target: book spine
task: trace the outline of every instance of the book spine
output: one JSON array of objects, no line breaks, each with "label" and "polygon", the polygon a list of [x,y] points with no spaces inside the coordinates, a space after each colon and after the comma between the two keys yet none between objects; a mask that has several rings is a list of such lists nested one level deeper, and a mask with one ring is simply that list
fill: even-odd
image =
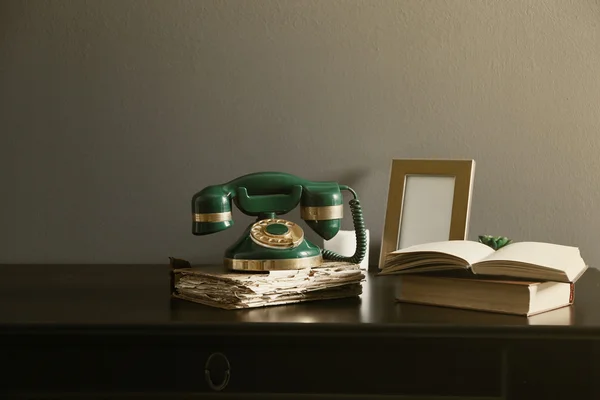
[{"label": "book spine", "polygon": [[570,285],[570,289],[569,304],[572,304],[574,301],[574,295],[575,287],[574,283],[571,283]]},{"label": "book spine", "polygon": [[170,278],[169,280],[170,290],[172,294],[176,293],[175,287],[178,282],[179,278],[178,270],[184,268],[191,268],[191,264],[188,261],[172,257],[169,257],[170,263],[170,271],[169,269]]}]

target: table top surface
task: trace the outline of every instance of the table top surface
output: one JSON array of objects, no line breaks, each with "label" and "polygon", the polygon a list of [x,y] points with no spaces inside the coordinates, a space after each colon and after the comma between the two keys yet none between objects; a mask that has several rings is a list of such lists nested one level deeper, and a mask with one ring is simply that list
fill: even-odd
[{"label": "table top surface", "polygon": [[361,332],[365,330],[376,330],[382,333],[443,334],[522,334],[549,335],[564,334],[600,337],[600,270],[589,268],[576,284],[574,305],[529,317],[419,305],[397,303],[394,299],[399,287],[398,276],[377,276],[371,272],[363,284],[363,293],[360,297],[240,310],[224,310],[172,298],[170,292],[170,267],[166,265],[0,265],[0,330],[21,329],[143,329],[159,331],[200,331],[279,332]]}]

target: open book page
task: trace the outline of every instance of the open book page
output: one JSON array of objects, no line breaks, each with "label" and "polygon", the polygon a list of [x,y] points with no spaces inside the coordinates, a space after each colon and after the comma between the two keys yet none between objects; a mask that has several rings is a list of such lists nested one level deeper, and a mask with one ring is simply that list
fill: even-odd
[{"label": "open book page", "polygon": [[[485,268],[498,268],[505,267],[511,270],[519,268],[524,268],[546,270],[553,270],[565,276],[571,282],[580,276],[587,267],[581,256],[578,248],[569,246],[538,242],[517,242],[506,246],[491,254],[473,266],[474,272],[485,274]],[[540,279],[544,272],[540,272]]]},{"label": "open book page", "polygon": [[420,253],[429,257],[434,253],[448,255],[459,260],[467,266],[475,263],[489,256],[495,252],[492,248],[479,242],[464,240],[452,240],[415,245],[399,250],[393,251],[390,256],[399,261],[414,256],[415,253]]}]

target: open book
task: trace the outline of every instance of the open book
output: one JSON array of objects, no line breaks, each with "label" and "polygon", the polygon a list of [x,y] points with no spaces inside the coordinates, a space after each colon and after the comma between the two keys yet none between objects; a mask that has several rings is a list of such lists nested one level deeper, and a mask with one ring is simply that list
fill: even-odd
[{"label": "open book", "polygon": [[479,242],[463,240],[446,241],[415,245],[389,253],[386,258],[380,274],[396,274],[459,270],[465,270],[475,274],[521,278],[542,281],[575,282],[587,268],[578,248],[555,244],[536,242],[515,242],[496,250]]}]

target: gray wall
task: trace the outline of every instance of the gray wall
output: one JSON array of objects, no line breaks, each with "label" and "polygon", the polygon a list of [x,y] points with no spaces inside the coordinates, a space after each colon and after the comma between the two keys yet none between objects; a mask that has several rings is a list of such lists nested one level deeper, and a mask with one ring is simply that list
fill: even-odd
[{"label": "gray wall", "polygon": [[282,170],[316,180],[337,180],[355,187],[362,197],[366,219],[373,236],[372,261],[376,261],[383,220],[391,158],[474,158],[477,162],[470,237],[481,233],[504,234],[519,240],[540,240],[580,246],[585,258],[594,266],[600,263],[598,240],[600,185],[600,5],[594,0],[434,1],[363,0],[277,1],[7,1],[0,2],[0,182],[0,263],[166,263],[168,256],[184,257],[194,262],[219,262],[223,248],[235,239],[248,219],[236,214],[236,229],[207,237],[191,236],[190,198],[200,188],[258,170]]}]

